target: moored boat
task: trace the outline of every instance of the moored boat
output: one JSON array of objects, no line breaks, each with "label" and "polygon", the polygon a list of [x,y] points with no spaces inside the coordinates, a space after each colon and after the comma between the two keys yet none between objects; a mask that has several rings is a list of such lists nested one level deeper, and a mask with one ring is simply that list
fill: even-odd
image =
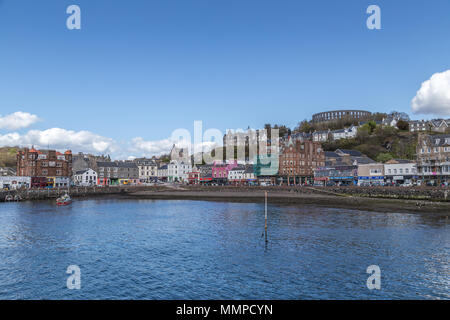
[{"label": "moored boat", "polygon": [[72,200],[70,196],[67,194],[65,194],[65,195],[59,198],[57,198],[56,202],[58,206],[65,206],[71,204]]}]

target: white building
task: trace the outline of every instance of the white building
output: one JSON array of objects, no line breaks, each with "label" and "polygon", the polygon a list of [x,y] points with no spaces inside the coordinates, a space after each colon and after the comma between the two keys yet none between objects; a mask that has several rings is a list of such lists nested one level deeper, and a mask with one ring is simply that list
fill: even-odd
[{"label": "white building", "polygon": [[157,163],[153,160],[149,159],[136,159],[135,161],[138,167],[139,173],[139,179],[142,181],[147,182],[152,181],[157,179],[158,175],[158,167]]},{"label": "white building", "polygon": [[382,119],[382,125],[385,126],[397,127],[397,124],[400,119],[399,117],[395,116],[389,116],[387,117]]},{"label": "white building", "polygon": [[357,168],[358,176],[358,186],[379,185],[384,185],[384,164],[380,163],[372,163],[368,164],[358,164]]},{"label": "white building", "polygon": [[168,171],[167,175],[169,183],[170,182],[181,182],[188,181],[188,173],[192,171],[192,166],[190,163],[182,161],[180,162],[173,160],[168,164]]},{"label": "white building", "polygon": [[166,164],[162,165],[157,169],[157,174],[158,180],[167,180],[168,176],[168,165]]},{"label": "white building", "polygon": [[0,190],[7,189],[13,190],[15,189],[26,188],[28,189],[31,185],[31,177],[19,176],[0,176]]},{"label": "white building", "polygon": [[73,175],[74,184],[78,186],[93,186],[97,184],[97,176],[98,178],[97,172],[92,169],[86,169],[88,170],[83,170],[75,172],[74,177]]},{"label": "white building", "polygon": [[394,159],[389,161],[384,164],[385,177],[386,183],[397,183],[401,184],[406,183],[411,183],[413,178],[417,176],[417,168],[416,163],[409,160]]},{"label": "white building", "polygon": [[240,165],[228,171],[228,181],[233,182],[239,182],[243,180],[244,180],[244,173],[246,169],[245,166]]},{"label": "white building", "polygon": [[55,188],[57,188],[61,187],[61,188],[65,187],[69,187],[70,183],[70,178],[68,177],[55,177],[55,181],[54,179],[55,185],[54,183]]},{"label": "white building", "polygon": [[355,138],[357,134],[358,128],[357,126],[351,126],[351,127],[338,130],[331,131],[331,132],[333,139],[333,140],[348,139]]},{"label": "white building", "polygon": [[328,141],[330,132],[330,130],[326,130],[324,131],[315,131],[313,134],[313,141],[318,142],[324,142]]}]

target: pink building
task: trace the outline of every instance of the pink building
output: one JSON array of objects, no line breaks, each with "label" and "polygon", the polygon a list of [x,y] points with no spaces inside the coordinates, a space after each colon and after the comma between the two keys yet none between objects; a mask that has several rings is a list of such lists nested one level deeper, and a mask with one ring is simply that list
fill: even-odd
[{"label": "pink building", "polygon": [[212,168],[212,178],[215,179],[227,179],[228,177],[228,172],[232,169],[236,167],[237,167],[237,162],[235,159],[233,162],[226,164],[219,164],[215,162]]}]

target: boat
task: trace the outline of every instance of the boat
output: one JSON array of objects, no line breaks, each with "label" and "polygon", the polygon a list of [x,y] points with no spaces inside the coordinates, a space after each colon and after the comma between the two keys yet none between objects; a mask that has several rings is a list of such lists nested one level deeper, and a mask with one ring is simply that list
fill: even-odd
[{"label": "boat", "polygon": [[72,201],[71,197],[67,194],[65,194],[65,195],[59,198],[57,198],[56,202],[58,206],[64,206],[68,205],[72,203]]}]

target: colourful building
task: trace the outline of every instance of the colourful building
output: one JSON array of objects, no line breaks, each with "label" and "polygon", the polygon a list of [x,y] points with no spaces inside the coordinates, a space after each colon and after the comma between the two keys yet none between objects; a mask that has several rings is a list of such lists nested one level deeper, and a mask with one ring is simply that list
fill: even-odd
[{"label": "colourful building", "polygon": [[232,169],[236,168],[238,165],[236,159],[232,162],[227,164],[228,163],[218,163],[214,162],[214,164],[212,168],[212,179],[220,182],[225,182],[228,178],[228,172]]}]

